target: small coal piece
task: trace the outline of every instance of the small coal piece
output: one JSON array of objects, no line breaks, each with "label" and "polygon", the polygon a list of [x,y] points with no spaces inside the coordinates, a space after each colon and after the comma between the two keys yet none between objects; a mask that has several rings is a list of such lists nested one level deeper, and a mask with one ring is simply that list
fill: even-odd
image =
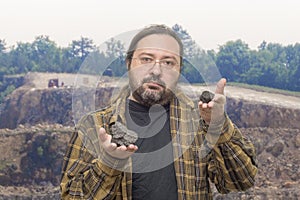
[{"label": "small coal piece", "polygon": [[214,94],[212,92],[208,91],[203,91],[199,99],[204,103],[208,103],[214,98]]},{"label": "small coal piece", "polygon": [[121,146],[123,145],[128,146],[129,144],[133,144],[137,141],[138,137],[137,133],[133,131],[127,129],[122,123],[118,122],[117,122],[111,126],[112,139],[111,142],[117,144],[117,146]]}]

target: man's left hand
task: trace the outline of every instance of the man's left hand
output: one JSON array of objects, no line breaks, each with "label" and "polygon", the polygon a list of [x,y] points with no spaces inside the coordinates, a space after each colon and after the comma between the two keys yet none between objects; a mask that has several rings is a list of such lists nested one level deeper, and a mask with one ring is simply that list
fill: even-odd
[{"label": "man's left hand", "polygon": [[211,101],[207,103],[203,103],[202,101],[199,101],[198,106],[200,111],[200,115],[204,121],[208,124],[213,123],[217,123],[223,121],[224,117],[224,107],[226,102],[226,98],[224,94],[224,89],[226,84],[226,80],[225,78],[221,78],[217,84],[214,97]]}]

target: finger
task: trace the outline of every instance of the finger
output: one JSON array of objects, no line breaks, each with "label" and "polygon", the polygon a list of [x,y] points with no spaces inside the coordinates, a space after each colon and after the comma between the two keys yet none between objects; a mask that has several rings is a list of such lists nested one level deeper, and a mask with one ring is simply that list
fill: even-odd
[{"label": "finger", "polygon": [[133,152],[137,150],[139,148],[135,145],[132,144],[128,145],[127,150],[128,151]]},{"label": "finger", "polygon": [[203,102],[201,100],[200,102],[199,100],[198,105],[199,108],[202,107]]},{"label": "finger", "polygon": [[[204,103],[201,101],[199,101],[198,104],[198,108],[201,110],[205,109],[203,107]],[[205,107],[205,106],[204,105],[204,107]]]},{"label": "finger", "polygon": [[114,151],[117,147],[117,144],[113,143],[109,143],[111,144],[108,144],[107,148],[105,149],[110,152]]},{"label": "finger", "polygon": [[226,100],[226,97],[222,94],[216,94],[213,100],[213,102],[217,103],[218,104],[225,104]]},{"label": "finger", "polygon": [[116,149],[117,148],[117,144],[113,143],[111,143],[112,136],[106,133],[105,129],[104,128],[100,128],[99,133],[100,142],[103,147],[108,151],[112,151]]},{"label": "finger", "polygon": [[123,152],[127,150],[127,147],[124,145],[122,145],[118,147],[117,146],[116,150],[120,151],[124,151]]},{"label": "finger", "polygon": [[214,101],[210,101],[207,105],[208,108],[213,108],[214,104]]},{"label": "finger", "polygon": [[211,113],[203,112],[202,114],[201,112],[201,117],[205,122],[209,123],[211,118]]},{"label": "finger", "polygon": [[224,90],[226,83],[226,79],[225,78],[221,78],[217,84],[215,92],[215,94],[224,94]]},{"label": "finger", "polygon": [[101,127],[99,131],[99,137],[102,142],[105,142],[107,139],[107,135],[105,129]]},{"label": "finger", "polygon": [[204,109],[208,108],[208,104],[207,103],[203,103],[201,107],[203,109]]}]

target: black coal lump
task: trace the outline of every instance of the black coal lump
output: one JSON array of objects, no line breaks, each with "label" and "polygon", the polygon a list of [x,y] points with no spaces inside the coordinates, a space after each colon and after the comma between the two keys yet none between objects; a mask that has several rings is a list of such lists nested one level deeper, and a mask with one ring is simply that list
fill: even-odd
[{"label": "black coal lump", "polygon": [[115,122],[112,126],[111,124],[111,130],[112,138],[111,142],[117,144],[117,146],[121,146],[123,145],[127,146],[130,144],[135,144],[136,140],[137,142],[138,137],[137,133],[133,131],[127,129],[123,124],[119,122]]},{"label": "black coal lump", "polygon": [[199,99],[204,103],[208,103],[214,98],[214,94],[212,92],[208,91],[203,91],[202,94],[201,94]]}]

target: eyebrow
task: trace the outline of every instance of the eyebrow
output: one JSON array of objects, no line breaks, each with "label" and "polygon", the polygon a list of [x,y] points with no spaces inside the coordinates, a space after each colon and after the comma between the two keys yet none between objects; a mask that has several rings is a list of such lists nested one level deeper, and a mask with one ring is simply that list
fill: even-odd
[{"label": "eyebrow", "polygon": [[[145,52],[141,52],[143,53],[139,54],[139,56],[143,55],[152,56],[150,57],[155,57],[154,54]],[[174,56],[163,56],[162,60],[163,59],[166,59],[171,58],[177,61],[176,57]]]}]

